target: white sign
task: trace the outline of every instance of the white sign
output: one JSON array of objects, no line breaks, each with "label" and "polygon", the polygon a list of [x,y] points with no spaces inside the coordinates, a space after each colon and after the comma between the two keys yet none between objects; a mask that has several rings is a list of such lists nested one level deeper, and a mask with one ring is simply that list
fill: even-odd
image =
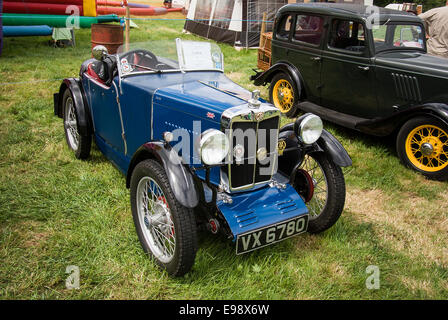
[{"label": "white sign", "polygon": [[221,53],[218,47],[214,49],[211,43],[207,42],[183,41],[178,38],[176,42],[178,47],[178,57],[181,69],[186,70],[210,70],[217,69],[221,70],[223,67],[223,58]]}]

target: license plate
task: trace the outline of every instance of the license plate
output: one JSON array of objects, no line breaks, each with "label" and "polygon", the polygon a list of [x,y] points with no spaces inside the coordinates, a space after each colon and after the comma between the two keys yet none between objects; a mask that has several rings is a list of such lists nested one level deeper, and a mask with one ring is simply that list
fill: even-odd
[{"label": "license plate", "polygon": [[278,242],[306,231],[308,224],[308,215],[303,215],[298,217],[259,229],[237,236],[236,245],[236,254],[241,254],[255,250]]}]

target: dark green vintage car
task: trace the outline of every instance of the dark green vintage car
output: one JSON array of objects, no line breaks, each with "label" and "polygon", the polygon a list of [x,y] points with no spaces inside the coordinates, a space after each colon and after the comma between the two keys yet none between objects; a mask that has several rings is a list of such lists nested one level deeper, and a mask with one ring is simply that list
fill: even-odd
[{"label": "dark green vintage car", "polygon": [[294,117],[299,111],[310,112],[339,125],[377,136],[393,135],[396,139],[397,152],[403,163],[432,179],[448,180],[448,60],[427,54],[424,24],[420,18],[410,13],[369,6],[321,3],[317,4],[293,4],[282,7],[276,16],[272,42],[272,66],[267,71],[258,73],[251,78],[257,86],[270,83],[270,99],[287,117]]}]

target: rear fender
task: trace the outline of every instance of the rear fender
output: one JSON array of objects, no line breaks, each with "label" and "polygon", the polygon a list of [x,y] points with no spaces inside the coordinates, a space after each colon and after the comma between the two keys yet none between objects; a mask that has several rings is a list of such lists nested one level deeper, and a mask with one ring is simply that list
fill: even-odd
[{"label": "rear fender", "polygon": [[54,94],[54,114],[62,119],[63,115],[63,101],[62,101],[64,93],[67,88],[70,90],[75,106],[75,109],[78,122],[78,131],[81,135],[86,136],[93,134],[93,126],[90,114],[83,90],[82,85],[79,79],[72,78],[68,78],[63,80],[58,93]]},{"label": "rear fender", "polygon": [[426,115],[430,115],[435,117],[441,121],[448,126],[448,105],[440,103],[432,103],[424,105],[423,105],[421,111]]},{"label": "rear fender", "polygon": [[192,173],[182,164],[182,159],[175,150],[165,143],[159,141],[149,142],[141,146],[135,153],[132,158],[126,174],[126,185],[129,189],[133,171],[139,162],[149,159],[153,159],[159,162],[163,166],[171,187],[176,199],[184,206],[188,208],[193,208],[197,206],[199,202],[199,197],[195,185]]},{"label": "rear fender", "polygon": [[400,129],[402,125],[412,118],[419,116],[431,116],[443,122],[448,126],[448,105],[441,103],[428,103],[418,106],[411,107],[395,113],[388,117],[368,120],[358,123],[355,127],[356,129],[369,134],[380,136],[386,136],[391,134]]}]

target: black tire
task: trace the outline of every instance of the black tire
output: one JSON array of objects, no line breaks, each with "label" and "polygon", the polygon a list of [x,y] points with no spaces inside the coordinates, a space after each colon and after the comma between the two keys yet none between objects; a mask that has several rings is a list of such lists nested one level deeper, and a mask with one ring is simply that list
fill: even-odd
[{"label": "black tire", "polygon": [[[130,189],[131,208],[134,222],[139,239],[143,249],[157,264],[162,270],[166,270],[171,276],[181,276],[190,271],[194,264],[197,248],[197,234],[195,217],[193,211],[183,206],[176,200],[163,167],[157,162],[153,160],[144,160],[137,165],[132,173]],[[169,261],[165,261],[160,254],[157,253],[157,244],[160,244],[157,239],[155,228],[151,229],[147,218],[140,219],[138,214],[144,214],[139,207],[139,184],[148,179],[153,179],[164,195],[160,195],[156,202],[152,202],[152,208],[151,212],[148,216],[154,217],[157,210],[153,208],[161,201],[167,206],[170,217],[168,224],[172,223],[168,230],[168,237],[171,237],[175,243],[174,248]],[[151,235],[156,239],[151,246]],[[145,224],[141,224],[143,219]]]},{"label": "black tire", "polygon": [[[75,110],[74,100],[70,91],[67,87],[63,95],[63,114],[64,130],[67,144],[74,153],[76,158],[80,159],[84,159],[88,158],[90,154],[92,138],[91,135],[82,135],[79,133],[78,116]],[[73,122],[76,123],[69,124]]]},{"label": "black tire", "polygon": [[307,188],[304,188],[305,180],[313,179],[314,190],[311,194],[313,198],[305,200],[310,213],[308,228],[308,232],[313,233],[319,233],[324,231],[334,225],[339,218],[344,208],[346,193],[345,181],[343,173],[340,167],[335,164],[326,154],[319,152],[306,155],[300,168],[307,173],[301,174],[297,174],[294,182],[294,186],[297,192],[305,199],[310,195]]},{"label": "black tire", "polygon": [[397,154],[404,165],[419,172],[430,179],[444,181],[448,179],[448,126],[438,119],[428,116],[420,116],[409,120],[402,126],[397,136],[396,144]]},{"label": "black tire", "polygon": [[[300,100],[299,91],[298,93],[297,85],[293,79],[286,73],[280,72],[274,76],[270,84],[269,90],[269,94],[270,102],[282,112],[285,116],[289,118],[293,118],[298,112],[298,104]],[[279,89],[282,85],[282,83],[287,84],[287,90],[293,96],[288,99],[288,95],[281,97],[279,95]],[[281,100],[285,98],[287,100]]]}]

